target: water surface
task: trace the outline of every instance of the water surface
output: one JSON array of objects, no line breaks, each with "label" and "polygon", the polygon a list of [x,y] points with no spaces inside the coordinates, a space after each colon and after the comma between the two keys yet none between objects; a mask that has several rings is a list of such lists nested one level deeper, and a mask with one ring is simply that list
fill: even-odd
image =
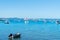
[{"label": "water surface", "polygon": [[12,33],[14,34],[18,32],[21,34],[21,38],[19,39],[13,39],[16,40],[60,40],[60,25],[55,24],[57,23],[53,23],[47,22],[48,23],[41,22],[37,22],[35,23],[31,21],[30,23],[25,23],[27,24],[23,23],[23,21],[19,23],[16,22],[16,23],[12,21],[13,23],[8,24],[0,23],[0,40],[9,40],[8,37],[9,34]]}]

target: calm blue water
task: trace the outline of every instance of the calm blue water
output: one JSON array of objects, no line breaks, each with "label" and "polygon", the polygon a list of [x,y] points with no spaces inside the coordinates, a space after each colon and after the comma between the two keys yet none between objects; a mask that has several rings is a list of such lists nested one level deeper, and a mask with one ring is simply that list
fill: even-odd
[{"label": "calm blue water", "polygon": [[53,23],[47,22],[48,23],[41,22],[37,22],[35,23],[31,21],[30,23],[25,23],[27,24],[23,23],[23,21],[19,23],[15,22],[17,23],[14,22],[9,24],[0,23],[0,40],[9,40],[8,37],[9,34],[12,33],[14,34],[18,32],[21,33],[21,38],[19,39],[13,39],[16,40],[60,40],[60,25],[56,24],[57,23]]}]

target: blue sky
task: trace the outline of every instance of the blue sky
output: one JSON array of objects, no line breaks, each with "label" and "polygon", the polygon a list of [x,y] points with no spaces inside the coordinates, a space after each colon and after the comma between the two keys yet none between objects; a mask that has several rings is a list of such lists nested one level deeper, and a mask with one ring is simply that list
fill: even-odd
[{"label": "blue sky", "polygon": [[16,17],[23,18],[27,17],[28,18],[60,18],[60,0],[0,0],[0,17]]}]

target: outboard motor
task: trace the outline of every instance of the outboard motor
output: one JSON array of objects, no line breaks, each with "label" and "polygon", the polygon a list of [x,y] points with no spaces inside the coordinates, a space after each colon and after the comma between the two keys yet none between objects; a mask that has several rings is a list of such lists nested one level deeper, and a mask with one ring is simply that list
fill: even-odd
[{"label": "outboard motor", "polygon": [[13,38],[13,35],[11,34],[7,37],[12,38]]}]

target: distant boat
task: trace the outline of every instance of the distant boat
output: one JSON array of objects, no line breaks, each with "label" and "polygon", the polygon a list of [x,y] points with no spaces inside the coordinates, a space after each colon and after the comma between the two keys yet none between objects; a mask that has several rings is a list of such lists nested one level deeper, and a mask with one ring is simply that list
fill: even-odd
[{"label": "distant boat", "polygon": [[60,24],[60,21],[56,21],[57,24]]},{"label": "distant boat", "polygon": [[9,24],[9,20],[8,22],[6,19],[5,24]]},{"label": "distant boat", "polygon": [[29,23],[28,19],[29,20],[28,18],[24,18],[24,22],[25,24]]},{"label": "distant boat", "polygon": [[28,19],[27,22],[25,19],[24,23],[25,21],[25,24],[29,23]]}]

